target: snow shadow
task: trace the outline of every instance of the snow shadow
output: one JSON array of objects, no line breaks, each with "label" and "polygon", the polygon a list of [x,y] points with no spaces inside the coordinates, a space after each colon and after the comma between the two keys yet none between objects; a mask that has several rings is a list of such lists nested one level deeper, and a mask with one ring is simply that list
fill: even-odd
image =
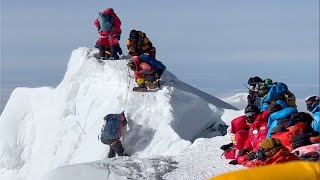
[{"label": "snow shadow", "polygon": [[162,82],[162,84],[167,84],[174,87],[175,88],[198,96],[206,101],[207,101],[217,106],[218,107],[222,108],[235,110],[239,110],[239,109],[225,102],[220,99],[213,96],[194,87],[175,78],[171,78],[175,76],[171,73],[167,71],[165,71],[165,76],[169,77],[164,80],[169,82]]},{"label": "snow shadow", "polygon": [[227,129],[228,127],[222,119],[220,115],[215,113],[209,108],[205,109],[205,108],[201,109],[185,111],[182,114],[179,106],[173,106],[173,110],[174,114],[173,115],[174,119],[182,119],[179,121],[177,120],[172,122],[170,125],[179,136],[183,139],[192,142],[199,138],[210,138],[218,136],[223,136],[227,134]]},{"label": "snow shadow", "polygon": [[143,126],[136,123],[134,121],[127,117],[128,123],[127,128],[123,130],[123,143],[125,151],[130,155],[135,154],[133,153],[141,151],[143,150],[149,145],[152,140],[155,133],[156,132],[152,129],[147,127],[148,126]]},{"label": "snow shadow", "polygon": [[[110,61],[119,61],[117,60],[125,61],[130,59],[128,58],[118,58],[120,59],[109,60],[99,61],[99,62],[103,63],[101,62]],[[93,56],[94,57],[98,60],[97,61],[99,60],[97,59],[101,59],[101,57],[99,53],[98,51],[98,53],[94,53]]]},{"label": "snow shadow", "polygon": [[227,129],[228,127],[225,123],[221,118],[224,113],[223,108],[232,109],[238,109],[231,105],[217,98],[190,86],[187,84],[180,81],[174,81],[172,85],[176,90],[173,91],[171,96],[170,103],[172,106],[173,117],[176,121],[172,121],[171,126],[179,136],[185,140],[192,142],[198,138],[211,138],[217,136],[223,136],[227,134]]}]

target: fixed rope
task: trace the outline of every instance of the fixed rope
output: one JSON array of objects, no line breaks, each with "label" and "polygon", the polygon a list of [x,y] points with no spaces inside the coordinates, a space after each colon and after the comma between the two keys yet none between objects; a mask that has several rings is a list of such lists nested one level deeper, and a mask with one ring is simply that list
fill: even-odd
[{"label": "fixed rope", "polygon": [[82,134],[86,134],[87,135],[84,131],[85,126],[86,128],[87,121],[87,117],[85,120],[84,126],[82,129],[81,126],[78,120],[77,121],[78,124],[81,130],[81,132],[74,147],[73,148],[71,154],[70,153],[69,157],[66,162],[67,162],[68,165],[74,153],[76,148],[78,147],[81,140],[81,138]]},{"label": "fixed rope", "polygon": [[130,79],[131,75],[130,77],[129,66],[127,69],[127,92],[125,98],[124,106],[124,110],[122,111],[126,112],[127,103],[128,101],[128,97],[130,90],[131,80]]},{"label": "fixed rope", "polygon": [[[123,111],[126,118],[128,117],[125,114],[127,106],[129,93],[130,92],[131,78],[130,74],[129,67],[127,67],[127,92],[125,98],[124,106],[124,110]],[[124,128],[122,128],[122,133],[121,131],[122,137],[122,144],[124,150],[125,148],[125,142],[124,144],[125,139],[123,131]],[[128,125],[129,124],[125,125],[128,126]]]},{"label": "fixed rope", "polygon": [[82,132],[86,135],[87,135],[83,128],[81,126],[78,120],[77,121],[77,122]]}]

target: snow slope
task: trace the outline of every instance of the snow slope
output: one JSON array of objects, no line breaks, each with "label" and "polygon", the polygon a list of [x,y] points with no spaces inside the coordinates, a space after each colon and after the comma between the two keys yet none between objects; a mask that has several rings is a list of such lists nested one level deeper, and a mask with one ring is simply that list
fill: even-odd
[{"label": "snow slope", "polygon": [[[228,165],[228,160],[221,157],[222,151],[218,148],[230,140],[230,135],[220,136],[207,139],[208,138],[200,138],[178,155],[174,156],[155,156],[151,158],[121,157],[85,163],[60,167],[46,175],[45,180],[85,180],[89,179],[102,180],[108,179],[112,180],[125,179],[145,179],[149,180],[156,179],[179,180],[191,179],[192,180],[202,180],[226,172],[232,171],[243,168],[242,166],[236,166]],[[228,124],[230,124],[230,120],[242,114],[242,111],[226,110],[226,111],[222,118]]]},{"label": "snow slope", "polygon": [[[45,177],[51,179],[62,179],[55,176],[65,176],[65,179],[72,179],[68,174],[80,175],[79,170],[84,170],[83,177],[90,176],[90,170],[94,172],[91,177],[97,173],[116,179],[132,177],[151,179],[157,179],[161,178],[174,179],[183,175],[196,167],[190,162],[199,160],[198,166],[202,163],[206,165],[207,169],[203,169],[200,174],[194,173],[194,179],[199,179],[229,170],[235,167],[225,167],[220,163],[218,154],[222,153],[217,147],[229,140],[227,136],[209,139],[216,136],[225,135],[224,126],[227,121],[241,113],[241,111],[233,111],[227,115],[228,109],[237,110],[234,106],[224,102],[181,81],[167,70],[161,79],[166,82],[159,91],[142,93],[130,91],[135,85],[134,79],[130,78],[132,72],[128,71],[125,61],[110,61],[103,63],[98,63],[94,56],[98,53],[97,49],[79,48],[72,53],[64,79],[56,88],[45,87],[37,88],[18,88],[14,90],[0,118],[0,179],[40,179],[51,170],[54,170]],[[125,109],[128,120],[128,127],[124,131],[124,147],[131,157],[126,159],[118,158],[103,160],[108,152],[108,147],[99,142],[97,137],[103,124],[102,118],[108,113],[119,113]],[[116,167],[110,171],[105,171],[107,167]]]}]

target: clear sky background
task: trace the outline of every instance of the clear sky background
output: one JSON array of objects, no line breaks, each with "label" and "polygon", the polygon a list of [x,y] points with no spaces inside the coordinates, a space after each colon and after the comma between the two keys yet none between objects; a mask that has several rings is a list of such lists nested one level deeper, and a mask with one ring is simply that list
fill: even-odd
[{"label": "clear sky background", "polygon": [[99,0],[83,1],[70,0],[66,1],[2,0],[1,5],[1,110],[13,89],[19,87],[57,86],[64,76],[70,56],[73,50],[79,47],[93,47],[98,37],[97,31],[93,24],[93,20],[97,17],[97,13],[109,7],[113,7],[122,22],[121,48],[127,53],[125,42],[131,29],[137,29],[145,32],[157,49],[157,59],[165,63],[168,69],[185,82],[218,97],[226,96],[247,91],[243,84],[247,82],[248,78],[256,75],[278,81],[285,82],[298,98],[304,98],[310,95],[319,94],[319,0],[271,0],[267,1],[237,0],[167,1],[169,0],[155,1],[140,0],[136,1],[121,1],[117,0],[103,1]]}]

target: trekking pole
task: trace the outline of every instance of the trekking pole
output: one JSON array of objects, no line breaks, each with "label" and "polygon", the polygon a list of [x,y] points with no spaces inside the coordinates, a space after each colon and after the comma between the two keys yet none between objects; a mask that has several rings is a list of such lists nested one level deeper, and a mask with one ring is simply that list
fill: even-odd
[{"label": "trekking pole", "polygon": [[244,82],[243,84],[247,89],[251,90]]},{"label": "trekking pole", "polygon": [[[253,90],[251,89],[243,83],[243,84],[249,91],[258,92],[258,90]],[[259,89],[259,88],[258,87],[258,89]]]}]

